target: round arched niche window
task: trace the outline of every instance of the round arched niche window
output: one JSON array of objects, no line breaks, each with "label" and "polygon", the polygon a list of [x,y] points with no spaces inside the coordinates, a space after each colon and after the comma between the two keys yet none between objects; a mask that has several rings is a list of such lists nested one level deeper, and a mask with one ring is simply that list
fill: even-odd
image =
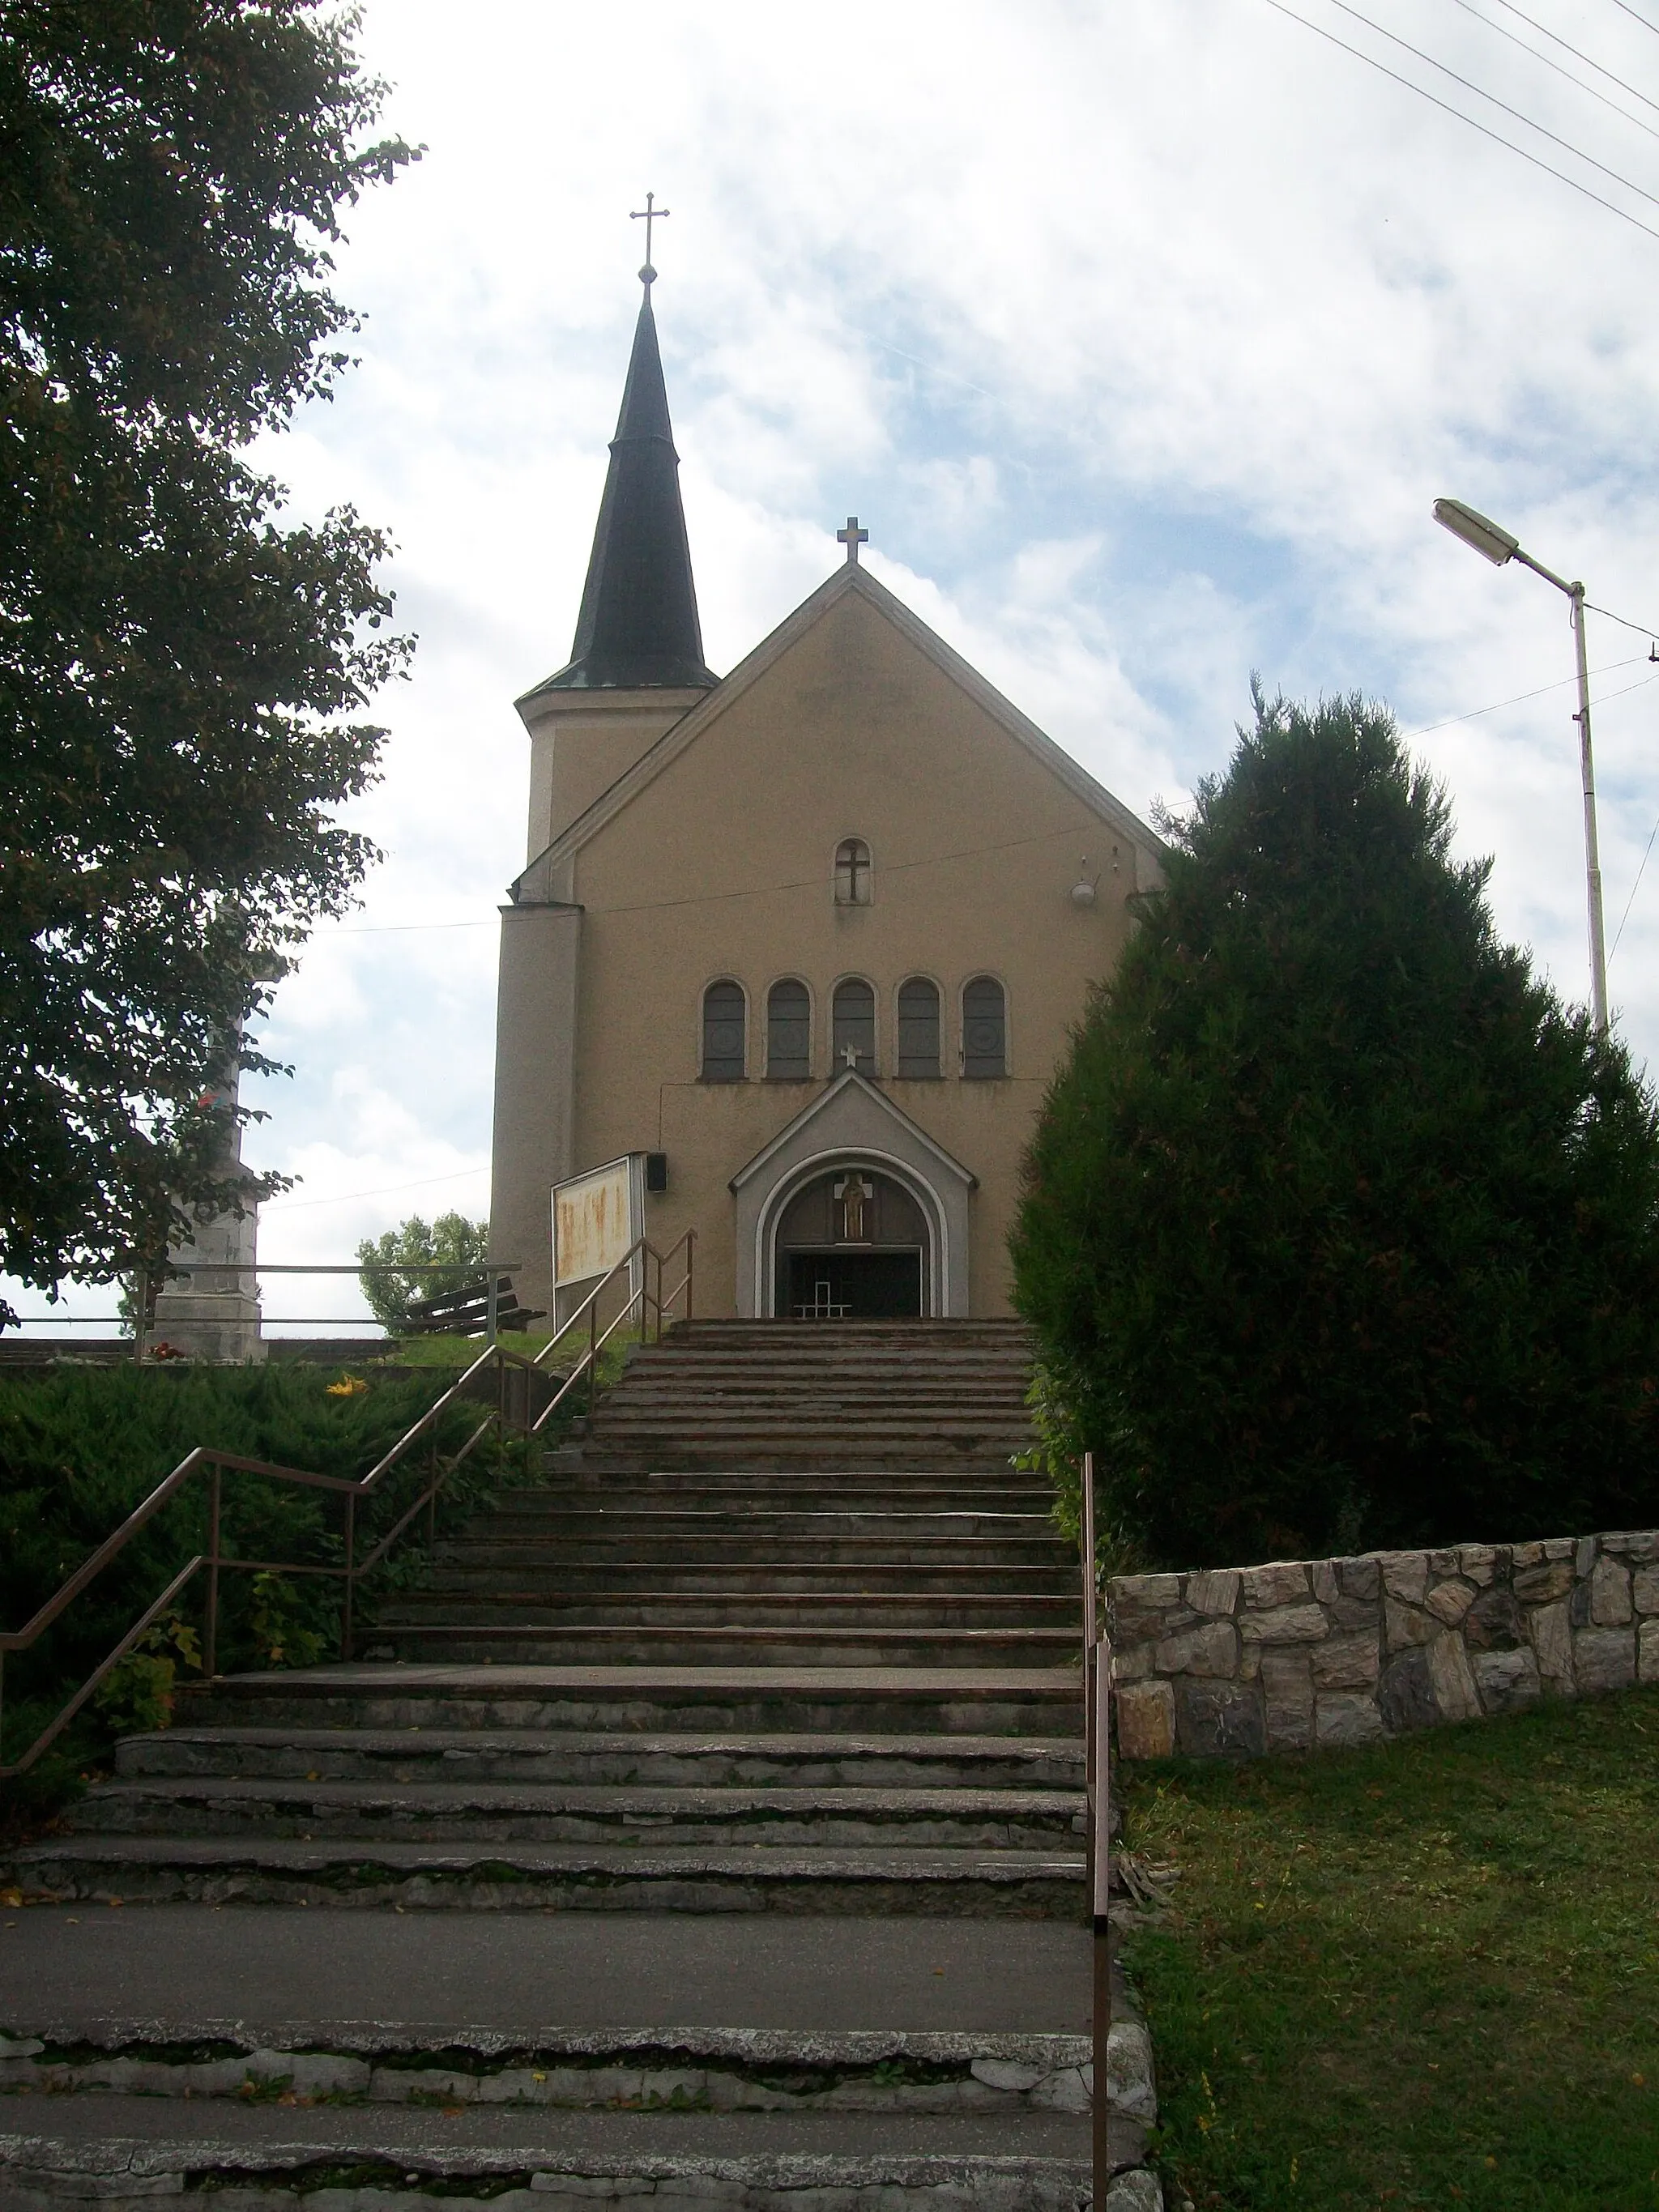
[{"label": "round arched niche window", "polygon": [[839,1074],[848,1066],[870,1078],[877,1073],[875,994],[871,984],[862,978],[848,977],[836,984],[832,1002],[833,1073]]},{"label": "round arched niche window", "polygon": [[963,1032],[963,1074],[968,1079],[994,1079],[1006,1075],[1006,1028],[1005,994],[1001,983],[994,977],[982,975],[971,979],[963,988],[962,1001]]},{"label": "round arched niche window", "polygon": [[872,874],[870,847],[862,838],[848,837],[837,845],[835,860],[835,902],[839,906],[866,906],[872,902]]},{"label": "round arched niche window", "polygon": [[702,1079],[706,1082],[742,1082],[745,1073],[746,1004],[743,989],[735,980],[725,977],[709,984],[702,994]]}]

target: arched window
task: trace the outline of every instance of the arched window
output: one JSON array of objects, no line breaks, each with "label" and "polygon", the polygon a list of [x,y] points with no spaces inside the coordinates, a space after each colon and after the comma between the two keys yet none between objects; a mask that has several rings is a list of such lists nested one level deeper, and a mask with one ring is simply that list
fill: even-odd
[{"label": "arched window", "polygon": [[927,978],[912,977],[901,985],[897,1000],[897,1075],[902,1079],[934,1079],[940,1075],[940,1001],[937,986]]},{"label": "arched window", "polygon": [[833,1003],[833,1066],[837,1076],[846,1066],[854,1066],[865,1076],[874,1076],[876,1069],[875,997],[872,984],[860,978],[847,978],[836,986]]},{"label": "arched window", "polygon": [[800,1080],[810,1077],[811,1036],[811,1000],[805,984],[797,979],[783,979],[772,985],[768,999],[767,1054],[766,1070],[769,1078]]},{"label": "arched window", "polygon": [[743,1081],[745,1072],[745,1002],[741,985],[730,979],[722,979],[708,985],[703,994],[702,1078],[706,1082]]},{"label": "arched window", "polygon": [[963,992],[963,1074],[969,1079],[1001,1078],[1006,1075],[1006,1003],[1002,985],[994,977],[981,975],[969,981]]},{"label": "arched window", "polygon": [[870,847],[860,838],[848,838],[837,847],[835,862],[835,899],[837,905],[860,906],[871,904],[872,879]]}]

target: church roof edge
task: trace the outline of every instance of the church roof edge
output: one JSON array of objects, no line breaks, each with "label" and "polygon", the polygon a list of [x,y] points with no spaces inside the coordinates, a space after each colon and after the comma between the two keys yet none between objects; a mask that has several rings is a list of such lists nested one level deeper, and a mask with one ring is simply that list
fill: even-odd
[{"label": "church roof edge", "polygon": [[855,592],[867,599],[1093,811],[1156,854],[1164,850],[1164,841],[963,659],[892,592],[860,564],[842,564],[702,697],[560,833],[542,859],[562,859],[580,848],[637,792],[653,779],[734,696],[751,685],[837,601]]}]

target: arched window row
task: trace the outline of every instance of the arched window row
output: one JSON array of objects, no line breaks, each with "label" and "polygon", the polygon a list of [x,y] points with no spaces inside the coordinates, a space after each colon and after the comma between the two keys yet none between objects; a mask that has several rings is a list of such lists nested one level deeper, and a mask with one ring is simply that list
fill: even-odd
[{"label": "arched window row", "polygon": [[[911,976],[901,983],[895,996],[893,1074],[904,1080],[938,1079],[944,1075],[945,1030],[940,988],[927,976]],[[774,982],[766,995],[763,1044],[764,1076],[772,1080],[807,1080],[812,1073],[813,1009],[811,992],[803,980],[791,976]],[[960,999],[960,1073],[965,1079],[994,1079],[1007,1075],[1006,999],[1002,982],[990,975],[978,975],[963,985]],[[706,986],[702,1000],[701,1075],[706,1082],[742,1082],[747,1073],[747,999],[742,985],[725,976]],[[866,979],[852,975],[837,981],[830,1000],[830,1075],[852,1066],[870,1078],[881,1075],[877,992]]]}]

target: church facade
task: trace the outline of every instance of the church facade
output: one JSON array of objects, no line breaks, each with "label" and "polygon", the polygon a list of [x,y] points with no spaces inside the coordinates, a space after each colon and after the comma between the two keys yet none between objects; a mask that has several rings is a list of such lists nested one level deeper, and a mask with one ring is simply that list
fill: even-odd
[{"label": "church facade", "polygon": [[644,1230],[659,1251],[694,1228],[698,1314],[829,1320],[856,1315],[998,1316],[1009,1311],[1006,1243],[1035,1115],[1092,981],[1111,973],[1131,926],[1127,901],[1157,876],[1159,840],[859,564],[856,525],[842,532],[847,559],[723,680],[705,666],[648,276],[570,663],[516,702],[532,746],[527,861],[502,909],[491,1215],[494,1250],[521,1262],[520,1295],[551,1310],[550,1191],[556,1183],[629,1153],[655,1155]]}]

